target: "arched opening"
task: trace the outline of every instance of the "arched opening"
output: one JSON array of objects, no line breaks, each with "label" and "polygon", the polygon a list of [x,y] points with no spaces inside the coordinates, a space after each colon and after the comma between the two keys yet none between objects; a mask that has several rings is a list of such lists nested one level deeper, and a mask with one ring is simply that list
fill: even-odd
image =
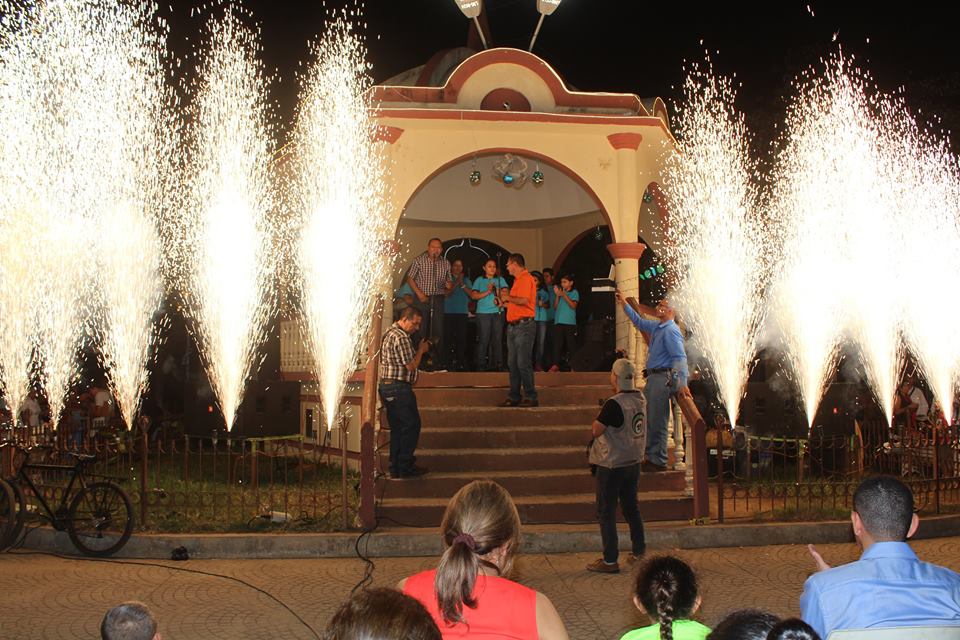
[{"label": "arched opening", "polygon": [[[412,261],[425,250],[431,238],[440,237],[446,258],[463,260],[465,274],[472,280],[483,274],[483,263],[489,258],[496,260],[507,283],[513,282],[505,270],[507,256],[511,253],[523,253],[529,271],[540,271],[553,264],[573,237],[585,227],[608,226],[608,217],[595,193],[571,170],[549,158],[523,149],[485,149],[444,164],[419,185],[407,202],[397,226],[399,250],[393,283],[395,291],[401,289]],[[472,305],[467,340],[476,340]],[[606,249],[601,247],[602,257],[608,257]]]}]

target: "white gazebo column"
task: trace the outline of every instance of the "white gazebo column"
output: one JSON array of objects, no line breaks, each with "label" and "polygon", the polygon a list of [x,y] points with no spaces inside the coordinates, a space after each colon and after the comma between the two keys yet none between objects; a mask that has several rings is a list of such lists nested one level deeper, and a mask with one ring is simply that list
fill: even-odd
[{"label": "white gazebo column", "polygon": [[[606,136],[616,153],[617,169],[617,206],[615,211],[608,211],[612,227],[611,232],[614,243],[607,247],[614,260],[616,284],[625,297],[639,297],[639,274],[637,261],[646,247],[636,241],[640,201],[638,190],[637,152],[643,136],[635,132],[621,132]],[[646,355],[637,353],[637,333],[622,310],[618,308],[616,314],[616,348],[625,350],[631,360],[642,365]],[[639,355],[644,355],[643,360],[638,360]]]},{"label": "white gazebo column", "polygon": [[[638,260],[646,247],[643,243],[636,242],[631,243],[616,243],[608,245],[607,248],[614,260],[616,285],[625,297],[639,298],[639,281]],[[637,356],[643,355],[645,361],[645,354],[637,354],[637,337],[638,333],[620,306],[616,307],[616,347],[625,351],[631,361],[637,362]]]}]

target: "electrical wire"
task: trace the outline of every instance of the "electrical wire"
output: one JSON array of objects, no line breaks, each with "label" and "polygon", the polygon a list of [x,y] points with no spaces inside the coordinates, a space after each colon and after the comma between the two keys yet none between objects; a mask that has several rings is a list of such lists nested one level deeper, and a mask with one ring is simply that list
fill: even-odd
[{"label": "electrical wire", "polygon": [[82,562],[96,562],[108,564],[144,566],[220,578],[238,583],[263,595],[274,601],[287,611],[315,637],[319,640],[321,637],[319,633],[287,604],[269,592],[246,581],[236,577],[202,570],[156,563],[126,560],[113,560],[100,558],[80,557],[68,556],[50,552],[34,551],[13,551],[10,555],[23,556],[30,556],[34,555],[55,557],[61,559]]}]

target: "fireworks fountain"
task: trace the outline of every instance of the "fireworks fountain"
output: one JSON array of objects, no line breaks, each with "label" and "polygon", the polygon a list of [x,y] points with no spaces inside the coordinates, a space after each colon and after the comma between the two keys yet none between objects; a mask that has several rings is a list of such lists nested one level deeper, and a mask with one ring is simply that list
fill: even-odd
[{"label": "fireworks fountain", "polygon": [[946,141],[920,130],[905,111],[899,110],[896,116],[901,123],[898,137],[890,141],[889,163],[897,179],[892,184],[898,209],[905,219],[899,227],[903,260],[899,270],[912,273],[908,287],[904,286],[904,334],[947,420],[952,419],[955,387],[960,369],[960,331],[952,319],[959,313],[952,280],[960,271],[960,217],[960,167],[956,157],[951,154]]},{"label": "fireworks fountain", "polygon": [[[684,84],[685,102],[674,123],[679,145],[668,157],[665,168],[665,191],[672,210],[667,235],[667,256],[678,269],[678,286],[674,295],[675,304],[692,329],[697,344],[711,363],[711,370],[732,426],[736,419],[766,308],[763,299],[769,257],[760,220],[755,166],[748,156],[749,139],[742,117],[734,109],[735,92],[730,81],[694,68]],[[716,264],[736,272],[736,277],[716,277]]]},{"label": "fireworks fountain", "polygon": [[[357,355],[369,328],[369,306],[391,263],[377,250],[392,233],[385,217],[386,207],[385,162],[380,145],[373,138],[375,127],[365,90],[370,83],[362,43],[343,17],[328,28],[325,38],[312,48],[315,59],[305,75],[290,159],[293,205],[301,217],[295,256],[298,264],[298,291],[303,333],[314,360],[327,427],[334,425],[345,384],[357,361]],[[348,278],[353,286],[343,287],[344,278]]]},{"label": "fireworks fountain", "polygon": [[[100,269],[105,300],[103,336],[110,383],[121,399],[124,416],[130,418],[145,384],[145,355],[152,330],[134,326],[148,324],[154,308],[133,308],[152,304],[132,295],[140,259],[156,266],[155,254],[141,246],[121,265],[106,235],[124,245],[123,239],[111,235],[120,228],[129,230],[121,218],[141,215],[158,197],[156,161],[167,149],[157,143],[158,119],[168,105],[163,100],[163,25],[150,23],[154,7],[92,0],[61,0],[40,4],[4,2],[0,6],[2,41],[2,105],[0,111],[5,133],[2,143],[2,211],[5,242],[22,246],[4,253],[3,361],[9,399],[15,403],[25,390],[31,338],[40,382],[46,391],[55,425],[79,369],[78,349],[87,339],[86,323],[92,311],[84,293],[95,281],[92,256],[99,254],[107,258]],[[7,261],[29,249],[18,266]],[[9,298],[18,290],[25,294],[19,304]],[[125,270],[121,275],[108,273],[113,268]],[[23,307],[30,300],[34,310]]]},{"label": "fireworks fountain", "polygon": [[109,26],[99,31],[113,53],[100,85],[106,94],[96,103],[105,128],[101,151],[106,166],[98,168],[111,177],[103,194],[104,205],[96,212],[94,241],[101,308],[96,325],[101,361],[120,413],[127,427],[132,429],[141,398],[148,385],[147,365],[162,334],[163,322],[154,321],[164,290],[158,225],[171,187],[169,158],[173,158],[176,145],[171,93],[165,80],[165,25],[152,20],[153,9],[148,4],[115,4]]},{"label": "fireworks fountain", "polygon": [[[885,206],[877,152],[878,134],[861,80],[852,75],[841,59],[830,63],[823,78],[810,74],[799,81],[799,95],[788,111],[784,141],[774,170],[770,217],[783,223],[783,256],[773,289],[773,302],[789,362],[795,375],[807,417],[811,427],[829,376],[836,365],[846,326],[852,317],[850,289],[862,281],[863,269],[857,258],[859,235],[867,231],[857,227]],[[889,337],[885,327],[878,330],[881,339]],[[872,370],[886,369],[886,365],[877,362]]]},{"label": "fireworks fountain", "polygon": [[276,199],[270,169],[274,139],[266,98],[268,82],[259,59],[260,46],[257,32],[245,26],[231,9],[223,19],[209,21],[209,48],[200,53],[199,80],[193,87],[193,102],[190,109],[189,156],[186,171],[186,198],[177,232],[170,245],[174,276],[183,296],[185,317],[197,342],[210,382],[228,429],[232,429],[248,376],[259,367],[258,350],[265,339],[274,304],[271,214]]}]

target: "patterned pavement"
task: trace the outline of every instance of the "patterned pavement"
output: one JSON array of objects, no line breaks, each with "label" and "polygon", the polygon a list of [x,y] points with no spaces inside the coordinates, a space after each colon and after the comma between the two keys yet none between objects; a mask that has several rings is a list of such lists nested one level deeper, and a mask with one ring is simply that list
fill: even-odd
[{"label": "patterned pavement", "polygon": [[[7,640],[32,639],[97,638],[100,618],[111,605],[134,598],[145,602],[158,614],[164,640],[213,639],[316,638],[296,616],[259,589],[277,598],[321,634],[329,618],[364,574],[364,563],[356,559],[263,560],[193,560],[185,562],[68,560],[42,554],[14,552],[0,555],[0,638]],[[798,616],[798,597],[813,564],[803,545],[690,550],[653,550],[680,556],[694,567],[701,581],[703,608],[698,618],[710,626],[731,610],[748,606],[764,608],[782,616]],[[550,596],[565,621],[572,639],[617,639],[625,630],[648,623],[630,602],[631,577],[628,572],[613,576],[587,573],[582,567],[598,553],[521,556],[517,561],[514,578]],[[431,558],[377,558],[373,578],[376,585],[392,585],[404,577],[434,564]],[[913,545],[920,558],[960,570],[960,537],[918,541]],[[859,552],[853,543],[818,546],[828,563],[837,564],[855,559]],[[248,584],[195,572],[208,572],[239,579]]]}]

